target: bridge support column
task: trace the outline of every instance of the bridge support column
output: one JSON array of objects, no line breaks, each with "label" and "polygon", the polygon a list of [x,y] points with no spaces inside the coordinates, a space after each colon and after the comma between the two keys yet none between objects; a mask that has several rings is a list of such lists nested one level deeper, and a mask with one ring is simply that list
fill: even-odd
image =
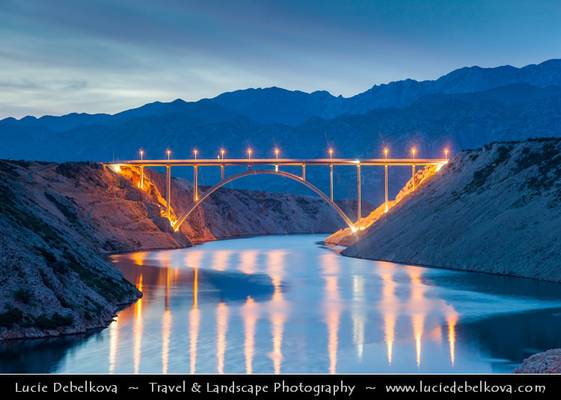
[{"label": "bridge support column", "polygon": [[144,187],[144,166],[141,166],[140,169],[140,187],[143,191]]},{"label": "bridge support column", "polygon": [[302,164],[302,180],[306,181],[306,164]]},{"label": "bridge support column", "polygon": [[359,221],[362,216],[362,212],[361,185],[361,168],[360,164],[361,163],[357,164],[357,222]]},{"label": "bridge support column", "polygon": [[416,186],[415,177],[416,171],[416,167],[413,163],[412,168],[412,180],[413,190],[415,190]]},{"label": "bridge support column", "polygon": [[171,168],[170,166],[166,166],[166,193],[167,213],[167,217],[171,222]]},{"label": "bridge support column", "polygon": [[220,167],[220,172],[221,180],[224,180],[224,167],[223,163]]},{"label": "bridge support column", "polygon": [[389,186],[389,176],[388,178],[389,173],[389,169],[388,165],[384,165],[384,191],[385,195],[384,199],[385,205],[385,212],[388,212],[389,208],[389,196],[388,192]]},{"label": "bridge support column", "polygon": [[197,202],[199,200],[198,183],[198,167],[196,164],[194,167],[193,186],[194,184],[193,190],[194,194],[193,196],[194,202]]},{"label": "bridge support column", "polygon": [[333,176],[333,164],[330,164],[330,199],[333,203],[334,199]]}]

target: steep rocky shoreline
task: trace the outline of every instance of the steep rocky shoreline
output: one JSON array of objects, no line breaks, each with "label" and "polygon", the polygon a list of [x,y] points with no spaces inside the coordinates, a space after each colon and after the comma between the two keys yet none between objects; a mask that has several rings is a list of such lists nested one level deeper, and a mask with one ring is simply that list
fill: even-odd
[{"label": "steep rocky shoreline", "polygon": [[[436,175],[417,190],[409,193],[385,215],[379,212],[368,217],[374,222],[367,229],[354,236],[344,230],[337,232],[326,241],[349,246],[341,253],[347,256],[409,264],[482,272],[557,282],[561,282],[561,153],[561,138],[525,140],[525,142],[494,142],[480,149],[460,153]],[[517,373],[561,373],[561,349],[554,349],[528,357],[516,370]]]},{"label": "steep rocky shoreline", "polygon": [[561,139],[540,139],[523,142],[506,142],[490,144],[481,149],[460,153],[432,179],[393,208],[369,228],[356,243],[345,249],[341,254],[354,257],[384,260],[407,264],[421,265],[482,272],[561,282],[561,192]]},{"label": "steep rocky shoreline", "polygon": [[[336,214],[319,200],[309,197],[223,189],[210,198],[182,227],[180,232],[173,232],[169,223],[162,215],[166,205],[161,192],[162,176],[148,172],[144,190],[139,190],[134,171],[115,172],[103,165],[91,163],[52,163],[0,161],[0,311],[0,339],[29,338],[79,333],[106,326],[119,308],[136,300],[142,294],[106,261],[103,254],[146,249],[189,247],[192,243],[229,237],[264,234],[332,232],[342,225]],[[193,202],[190,183],[174,178],[172,193],[173,212],[180,214]]]},{"label": "steep rocky shoreline", "polygon": [[561,349],[554,349],[532,355],[523,361],[523,362],[519,367],[515,369],[514,373],[561,373]]}]

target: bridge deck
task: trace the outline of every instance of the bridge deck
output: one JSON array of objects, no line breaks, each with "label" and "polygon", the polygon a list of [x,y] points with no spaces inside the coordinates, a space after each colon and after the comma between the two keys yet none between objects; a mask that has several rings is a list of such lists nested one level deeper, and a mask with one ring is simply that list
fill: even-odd
[{"label": "bridge deck", "polygon": [[444,164],[449,160],[445,159],[423,159],[419,158],[397,159],[353,159],[333,158],[309,159],[263,158],[249,159],[198,159],[144,160],[129,160],[111,163],[108,164],[115,164],[141,166],[149,167],[182,166],[243,166],[266,165],[293,166],[300,166],[304,165],[311,166],[327,166],[331,165],[338,166],[409,166],[435,165]]}]

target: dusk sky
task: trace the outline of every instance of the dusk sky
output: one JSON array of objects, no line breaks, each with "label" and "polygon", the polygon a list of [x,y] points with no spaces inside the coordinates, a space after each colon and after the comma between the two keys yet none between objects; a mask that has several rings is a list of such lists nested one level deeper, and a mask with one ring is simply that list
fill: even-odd
[{"label": "dusk sky", "polygon": [[241,88],[277,86],[307,91],[327,90],[336,95],[350,96],[366,90],[375,84],[408,78],[419,79],[434,79],[458,67],[475,65],[486,66],[510,65],[521,66],[561,56],[561,0],[447,0],[389,0],[385,1],[347,0],[234,0],[215,1],[211,0],[0,0],[0,117],[49,114],[58,115],[70,112],[116,112],[157,100],[166,101],[177,99],[194,100]]}]

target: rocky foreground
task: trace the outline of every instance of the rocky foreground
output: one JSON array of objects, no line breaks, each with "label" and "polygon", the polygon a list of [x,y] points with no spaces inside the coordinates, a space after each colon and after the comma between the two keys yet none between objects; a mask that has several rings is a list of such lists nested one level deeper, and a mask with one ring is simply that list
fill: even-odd
[{"label": "rocky foreground", "polygon": [[540,139],[523,142],[507,142],[490,144],[481,149],[460,153],[433,178],[394,207],[383,217],[370,226],[357,242],[344,250],[343,254],[348,256],[413,264],[482,272],[561,282],[561,179],[561,139]]},{"label": "rocky foreground", "polygon": [[554,349],[533,355],[523,361],[523,363],[513,372],[518,373],[561,373],[561,349]]},{"label": "rocky foreground", "polygon": [[[90,329],[107,326],[118,308],[134,301],[142,294],[105,260],[104,253],[148,249],[185,247],[195,242],[242,235],[329,232],[342,226],[335,213],[318,200],[312,198],[222,189],[218,192],[175,233],[164,216],[165,202],[161,189],[162,178],[157,174],[147,174],[144,190],[139,189],[136,171],[114,171],[99,164],[65,164],[0,161],[0,294],[0,339],[41,337],[85,332]],[[173,179],[172,215],[181,214],[192,202],[192,191],[189,182]]]}]

